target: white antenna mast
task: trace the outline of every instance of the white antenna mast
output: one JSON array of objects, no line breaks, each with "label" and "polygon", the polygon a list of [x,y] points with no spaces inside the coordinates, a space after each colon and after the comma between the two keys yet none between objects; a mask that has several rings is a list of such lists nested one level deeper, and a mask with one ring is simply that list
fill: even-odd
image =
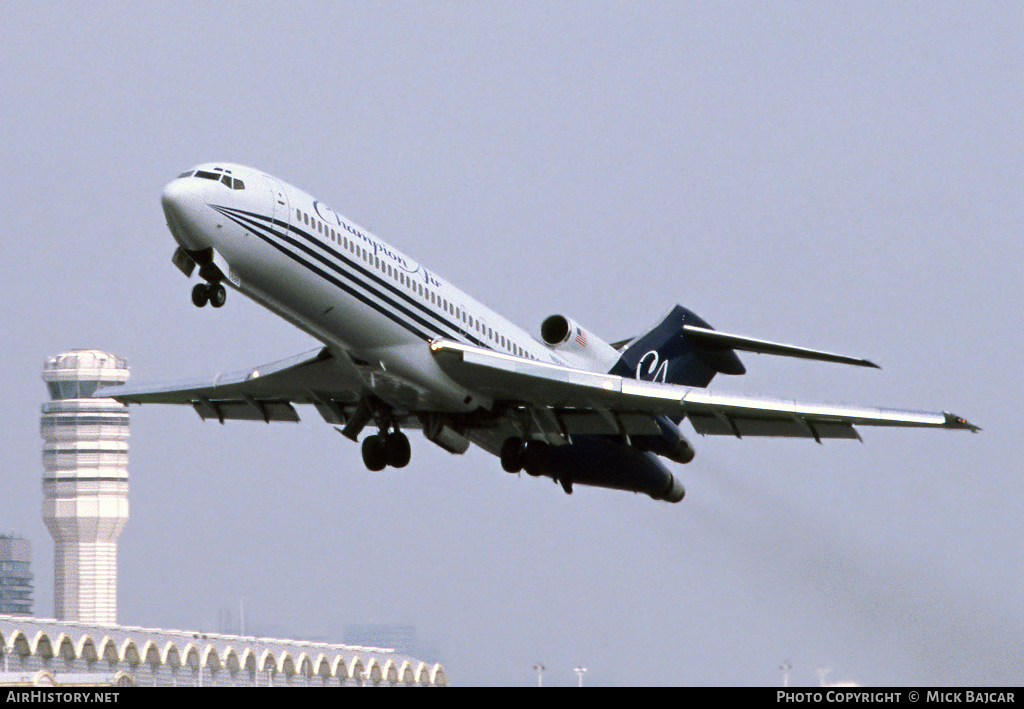
[{"label": "white antenna mast", "polygon": [[818,668],[817,673],[819,677],[819,682],[822,687],[826,686],[825,678],[832,670],[832,668]]},{"label": "white antenna mast", "polygon": [[789,670],[793,669],[793,665],[787,659],[783,663],[779,668],[783,673],[783,686],[788,689],[789,674]]},{"label": "white antenna mast", "polygon": [[583,688],[583,678],[588,669],[582,666],[577,666],[574,670],[578,677],[579,682],[578,686]]}]

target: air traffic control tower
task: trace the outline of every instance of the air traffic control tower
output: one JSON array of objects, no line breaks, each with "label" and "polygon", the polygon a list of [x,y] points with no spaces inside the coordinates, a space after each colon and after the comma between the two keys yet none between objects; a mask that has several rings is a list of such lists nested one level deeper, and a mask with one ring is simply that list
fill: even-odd
[{"label": "air traffic control tower", "polygon": [[43,439],[43,518],[54,540],[54,618],[85,623],[113,624],[117,622],[117,540],[128,518],[128,452],[129,418],[127,407],[111,399],[89,399],[99,386],[123,384],[129,379],[129,367],[123,358],[97,350],[75,350],[47,358],[42,377],[48,387],[51,400],[42,407],[41,432]]}]

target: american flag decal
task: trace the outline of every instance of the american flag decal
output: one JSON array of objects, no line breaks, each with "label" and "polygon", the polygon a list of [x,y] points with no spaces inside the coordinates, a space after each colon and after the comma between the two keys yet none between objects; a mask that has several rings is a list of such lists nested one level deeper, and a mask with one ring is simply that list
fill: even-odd
[{"label": "american flag decal", "polygon": [[578,344],[582,347],[586,347],[587,343],[587,339],[586,332],[581,328],[577,328],[577,333],[575,339]]}]

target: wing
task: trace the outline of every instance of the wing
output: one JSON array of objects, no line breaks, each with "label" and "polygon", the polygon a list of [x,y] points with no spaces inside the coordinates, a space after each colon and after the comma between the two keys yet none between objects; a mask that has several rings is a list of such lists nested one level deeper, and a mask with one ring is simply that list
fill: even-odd
[{"label": "wing", "polygon": [[208,378],[153,385],[129,385],[100,388],[94,397],[111,398],[126,404],[162,403],[167,404],[191,404],[203,419],[232,419],[297,422],[299,418],[292,404],[313,404],[328,423],[344,423],[350,410],[357,404],[362,384],[358,370],[351,362],[341,363],[325,348],[307,352],[287,359],[238,372]]},{"label": "wing", "polygon": [[437,363],[458,383],[501,401],[506,401],[544,410],[543,414],[567,433],[584,432],[578,426],[593,427],[596,420],[603,419],[612,432],[630,433],[630,420],[658,415],[688,418],[698,433],[712,435],[756,436],[826,438],[860,438],[853,426],[892,426],[980,430],[964,419],[946,412],[937,413],[827,404],[802,403],[791,400],[754,397],[715,393],[704,389],[642,381],[542,363],[453,342],[435,340],[430,346]]}]

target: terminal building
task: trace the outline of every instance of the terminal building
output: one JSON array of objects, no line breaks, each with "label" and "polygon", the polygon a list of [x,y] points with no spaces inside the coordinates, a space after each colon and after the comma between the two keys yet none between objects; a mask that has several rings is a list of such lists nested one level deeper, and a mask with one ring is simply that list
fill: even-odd
[{"label": "terminal building", "polygon": [[425,663],[391,649],[233,635],[83,623],[0,615],[0,686],[15,684],[50,684],[164,686],[447,686],[447,680],[442,665]]},{"label": "terminal building", "polygon": [[[41,432],[43,439],[43,518],[54,540],[54,619],[32,618],[28,541],[0,535],[0,686],[23,685],[261,686],[448,686],[442,665],[423,662],[394,647],[324,643],[194,631],[156,629],[117,625],[117,542],[128,519],[128,452],[129,420],[127,407],[110,399],[90,398],[100,386],[123,384],[129,379],[129,365],[120,357],[97,350],[75,350],[48,358],[42,374],[51,398],[42,408]],[[11,605],[6,605],[5,589],[12,589]]]}]

